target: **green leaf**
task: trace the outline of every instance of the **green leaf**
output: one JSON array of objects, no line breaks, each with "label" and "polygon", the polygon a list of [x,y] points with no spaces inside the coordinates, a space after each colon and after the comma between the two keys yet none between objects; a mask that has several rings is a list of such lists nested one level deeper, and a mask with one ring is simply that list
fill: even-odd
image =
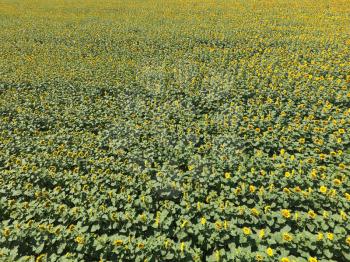
[{"label": "green leaf", "polygon": [[348,252],[342,251],[342,253],[344,257],[346,260],[346,261],[350,261],[350,253]]},{"label": "green leaf", "polygon": [[308,229],[312,232],[315,230],[315,225],[310,223],[311,224],[308,224],[306,225]]},{"label": "green leaf", "polygon": [[284,232],[290,232],[291,228],[289,225],[287,225],[283,227],[281,231]]},{"label": "green leaf", "polygon": [[100,225],[98,224],[94,224],[96,225],[92,225],[91,230],[91,232],[95,232],[99,230],[100,229]]},{"label": "green leaf", "polygon": [[36,254],[41,254],[44,248],[45,244],[46,243],[43,243],[34,249]]},{"label": "green leaf", "polygon": [[59,245],[57,250],[57,254],[62,254],[62,253],[64,250],[66,246],[66,243],[63,243]]},{"label": "green leaf", "polygon": [[330,251],[329,249],[324,249],[324,254],[328,259],[329,257],[329,259],[333,257],[333,255]]}]

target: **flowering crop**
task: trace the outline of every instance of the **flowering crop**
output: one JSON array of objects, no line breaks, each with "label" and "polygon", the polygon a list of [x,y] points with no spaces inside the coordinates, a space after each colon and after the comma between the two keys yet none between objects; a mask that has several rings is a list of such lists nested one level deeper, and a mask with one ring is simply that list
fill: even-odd
[{"label": "flowering crop", "polygon": [[302,261],[350,261],[350,6],[347,0],[318,0],[205,1],[183,0],[178,1],[58,0],[0,1],[0,261]]}]

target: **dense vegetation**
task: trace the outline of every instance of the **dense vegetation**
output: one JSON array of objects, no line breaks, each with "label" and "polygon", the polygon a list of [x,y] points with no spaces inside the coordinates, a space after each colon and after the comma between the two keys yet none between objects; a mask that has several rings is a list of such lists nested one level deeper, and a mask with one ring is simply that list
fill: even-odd
[{"label": "dense vegetation", "polygon": [[350,261],[350,7],[348,0],[198,1],[128,1],[0,0],[0,261],[284,261]]}]

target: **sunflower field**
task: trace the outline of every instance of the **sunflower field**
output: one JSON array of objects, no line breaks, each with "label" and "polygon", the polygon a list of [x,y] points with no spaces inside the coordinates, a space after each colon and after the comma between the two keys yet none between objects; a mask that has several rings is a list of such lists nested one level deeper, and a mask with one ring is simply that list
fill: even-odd
[{"label": "sunflower field", "polygon": [[0,261],[60,262],[67,261],[278,261],[285,262],[350,261],[350,0],[168,0],[102,0],[0,0]]}]

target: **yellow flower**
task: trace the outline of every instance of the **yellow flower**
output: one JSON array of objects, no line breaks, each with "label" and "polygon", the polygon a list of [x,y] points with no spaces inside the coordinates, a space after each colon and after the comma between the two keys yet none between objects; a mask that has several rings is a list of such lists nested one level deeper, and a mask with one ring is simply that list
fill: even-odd
[{"label": "yellow flower", "polygon": [[298,220],[299,216],[299,213],[297,212],[295,212],[294,219],[297,220]]},{"label": "yellow flower", "polygon": [[258,232],[260,233],[258,234],[260,239],[261,239],[265,236],[265,232],[264,229],[262,229]]},{"label": "yellow flower", "polygon": [[84,244],[84,238],[81,236],[79,236],[75,238],[75,242],[77,242],[79,244]]},{"label": "yellow flower", "polygon": [[300,144],[304,144],[305,142],[305,138],[301,137],[303,138],[299,138],[299,140],[298,140]]},{"label": "yellow flower", "polygon": [[263,261],[263,256],[259,254],[257,254],[256,257],[256,261]]},{"label": "yellow flower", "polygon": [[333,182],[334,185],[337,186],[338,186],[342,183],[340,179],[334,179]]},{"label": "yellow flower", "polygon": [[319,156],[321,160],[325,160],[326,159],[326,155],[324,154],[320,154]]},{"label": "yellow flower", "polygon": [[311,172],[311,176],[314,180],[317,176],[317,172],[316,169],[313,169]]},{"label": "yellow flower", "polygon": [[317,240],[320,241],[322,240],[324,236],[323,233],[319,232],[317,236]]},{"label": "yellow flower", "polygon": [[332,241],[334,238],[334,234],[332,233],[327,233],[327,238]]},{"label": "yellow flower", "polygon": [[65,255],[65,257],[73,257],[75,255],[73,253],[67,252]]},{"label": "yellow flower", "polygon": [[348,236],[345,241],[347,245],[349,245],[350,247],[350,236]]},{"label": "yellow flower", "polygon": [[289,210],[287,209],[283,209],[281,212],[283,217],[288,218],[292,217],[291,216],[291,214]]},{"label": "yellow flower", "polygon": [[228,221],[226,219],[224,222],[224,227],[226,231],[229,225]]},{"label": "yellow flower", "polygon": [[308,158],[306,161],[307,163],[312,164],[316,161],[312,158]]},{"label": "yellow flower", "polygon": [[207,218],[203,217],[201,219],[201,224],[204,225],[206,224],[206,219]]},{"label": "yellow flower", "polygon": [[44,256],[45,258],[47,254],[43,254],[39,255],[36,259],[35,262],[40,262],[44,261]]},{"label": "yellow flower", "polygon": [[343,220],[347,220],[347,215],[342,209],[340,212],[340,215]]},{"label": "yellow flower", "polygon": [[338,130],[339,134],[344,134],[345,133],[345,129],[342,128]]},{"label": "yellow flower", "polygon": [[298,186],[297,185],[294,189],[295,192],[301,192],[301,188]]},{"label": "yellow flower", "polygon": [[329,217],[329,213],[328,212],[324,210],[322,215],[323,215],[324,218],[328,218]]},{"label": "yellow flower", "polygon": [[281,262],[290,262],[289,258],[283,257],[281,260]]},{"label": "yellow flower", "polygon": [[[144,222],[146,222],[147,218],[145,214],[143,212],[140,216],[139,214],[140,219]],[[185,221],[184,222],[185,224]]]},{"label": "yellow flower", "polygon": [[232,178],[231,177],[231,173],[227,172],[225,174],[225,178],[228,179]]},{"label": "yellow flower", "polygon": [[298,140],[300,144],[304,144],[305,142],[305,138],[301,138]]},{"label": "yellow flower", "polygon": [[273,249],[269,247],[270,248],[267,248],[266,252],[268,256],[273,256],[274,254],[274,253]]},{"label": "yellow flower", "polygon": [[327,187],[325,186],[321,186],[319,189],[320,192],[324,194],[327,192]]},{"label": "yellow flower", "polygon": [[116,246],[119,246],[123,244],[123,240],[117,239],[118,240],[114,240],[113,244]]},{"label": "yellow flower", "polygon": [[350,194],[349,193],[345,193],[344,195],[347,200],[350,201]]},{"label": "yellow flower", "polygon": [[252,208],[251,211],[254,216],[258,216],[260,214],[259,210],[255,209],[257,208]]},{"label": "yellow flower", "polygon": [[292,235],[291,235],[288,233],[283,233],[283,240],[289,242],[290,240],[291,242],[293,238]]},{"label": "yellow flower", "polygon": [[215,222],[215,227],[218,231],[219,230],[222,228],[222,223],[220,221],[216,221],[218,222]]},{"label": "yellow flower", "polygon": [[251,233],[251,232],[250,228],[246,227],[243,228],[243,233],[246,235],[250,235]]},{"label": "yellow flower", "polygon": [[318,262],[317,258],[313,257],[311,257],[307,260],[310,262]]},{"label": "yellow flower", "polygon": [[309,210],[311,211],[308,211],[308,214],[310,218],[314,219],[317,215],[313,210]]},{"label": "yellow flower", "polygon": [[287,188],[283,188],[283,192],[289,194],[291,191]]},{"label": "yellow flower", "polygon": [[3,235],[6,237],[8,237],[10,234],[10,230],[7,228],[6,227],[3,231]]},{"label": "yellow flower", "polygon": [[188,221],[187,220],[183,220],[183,221],[180,227],[183,228],[188,224]]},{"label": "yellow flower", "polygon": [[170,244],[168,238],[166,241],[165,239],[164,245],[166,249],[168,248]]},{"label": "yellow flower", "polygon": [[234,192],[237,196],[242,190],[241,188],[236,188],[234,191]]},{"label": "yellow flower", "polygon": [[285,171],[285,177],[288,178],[291,176],[291,173],[287,171],[286,173]]},{"label": "yellow flower", "polygon": [[180,247],[180,251],[183,252],[185,248],[185,243],[183,242],[181,242]]},{"label": "yellow flower", "polygon": [[255,186],[251,185],[249,187],[249,191],[252,193],[254,193],[256,189]]},{"label": "yellow flower", "polygon": [[137,244],[137,246],[139,249],[143,249],[145,245],[143,245],[145,244],[141,242]]},{"label": "yellow flower", "polygon": [[193,165],[189,165],[188,168],[189,171],[191,171],[196,167]]}]

